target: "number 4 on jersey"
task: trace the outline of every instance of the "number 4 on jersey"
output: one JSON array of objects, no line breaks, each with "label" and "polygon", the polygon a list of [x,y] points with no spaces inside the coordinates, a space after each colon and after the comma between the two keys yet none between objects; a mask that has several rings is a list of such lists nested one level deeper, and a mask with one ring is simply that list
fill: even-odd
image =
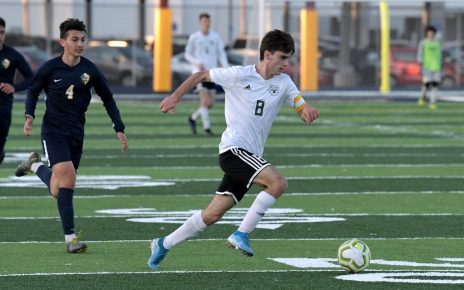
[{"label": "number 4 on jersey", "polygon": [[73,95],[74,85],[70,85],[66,91],[65,94],[67,95],[67,99],[71,100],[72,98],[73,100]]}]

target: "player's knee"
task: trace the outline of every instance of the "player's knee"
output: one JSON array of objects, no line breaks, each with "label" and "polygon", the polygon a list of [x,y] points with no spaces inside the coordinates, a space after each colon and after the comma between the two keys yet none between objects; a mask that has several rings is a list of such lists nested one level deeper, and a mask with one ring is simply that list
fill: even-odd
[{"label": "player's knee", "polygon": [[202,215],[203,222],[208,226],[214,224],[220,220],[222,218],[223,214],[218,212],[210,211],[204,211]]},{"label": "player's knee", "polygon": [[272,192],[278,196],[275,197],[278,197],[284,193],[288,188],[288,183],[285,177],[281,176],[278,176],[278,177],[274,179],[270,187]]}]

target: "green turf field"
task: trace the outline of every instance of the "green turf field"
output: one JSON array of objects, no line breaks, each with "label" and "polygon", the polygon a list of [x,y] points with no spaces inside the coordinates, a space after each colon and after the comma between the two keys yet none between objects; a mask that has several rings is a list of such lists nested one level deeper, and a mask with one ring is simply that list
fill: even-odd
[{"label": "green turf field", "polygon": [[[149,255],[148,240],[171,232],[193,213],[207,205],[222,176],[217,163],[219,137],[192,136],[187,124],[187,114],[197,106],[192,102],[181,103],[175,115],[164,115],[158,111],[158,102],[119,103],[129,141],[129,151],[123,155],[108,118],[100,103],[90,105],[87,120],[85,146],[74,202],[77,228],[89,246],[88,253],[72,255],[66,253],[55,200],[49,197],[45,188],[35,176],[13,178],[14,167],[33,150],[41,150],[39,135],[43,105],[39,106],[32,138],[22,137],[23,105],[16,102],[5,162],[0,167],[0,289],[116,289],[462,289],[464,285],[464,103],[440,103],[437,111],[419,108],[413,102],[313,102],[321,110],[321,118],[308,128],[286,107],[275,122],[263,156],[273,164],[289,179],[289,190],[274,206],[250,237],[256,256],[248,258],[226,247],[226,239],[237,227],[259,189],[254,187],[240,204],[228,213],[221,222],[211,227],[196,238],[171,250],[160,271],[152,271],[145,265]],[[349,274],[338,266],[336,260],[337,248],[344,240],[358,237],[368,244],[372,253],[371,265],[360,274]],[[211,114],[214,132],[220,133],[224,129],[223,104],[218,104]]]}]

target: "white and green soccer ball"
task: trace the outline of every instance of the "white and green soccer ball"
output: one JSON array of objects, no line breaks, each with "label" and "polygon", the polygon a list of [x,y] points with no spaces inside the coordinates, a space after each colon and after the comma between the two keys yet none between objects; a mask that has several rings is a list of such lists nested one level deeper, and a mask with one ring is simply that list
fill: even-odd
[{"label": "white and green soccer ball", "polygon": [[349,271],[353,273],[359,272],[365,269],[369,265],[371,257],[371,253],[368,246],[363,242],[357,239],[353,239],[345,242],[339,247],[338,252],[338,263],[344,268]]}]

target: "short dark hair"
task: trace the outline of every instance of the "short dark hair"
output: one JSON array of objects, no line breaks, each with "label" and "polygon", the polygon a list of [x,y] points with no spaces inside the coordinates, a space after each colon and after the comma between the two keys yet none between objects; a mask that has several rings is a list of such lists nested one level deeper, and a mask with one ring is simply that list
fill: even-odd
[{"label": "short dark hair", "polygon": [[210,15],[207,13],[201,13],[199,16],[199,20],[202,20],[200,19],[205,18],[210,19]]},{"label": "short dark hair", "polygon": [[437,31],[435,27],[431,25],[430,25],[426,27],[425,31],[426,35],[428,31],[432,31],[435,35]]},{"label": "short dark hair", "polygon": [[295,53],[295,48],[294,41],[292,37],[289,33],[276,29],[267,33],[266,33],[261,42],[260,49],[260,60],[264,60],[264,52],[267,50],[271,52],[280,51],[293,54]]},{"label": "short dark hair", "polygon": [[2,27],[6,28],[6,23],[4,19],[0,17],[0,26],[4,26]]},{"label": "short dark hair", "polygon": [[73,30],[81,31],[86,33],[86,27],[83,21],[78,20],[80,19],[74,18],[68,18],[60,24],[59,28],[60,30],[60,37],[61,39],[65,39],[68,31]]}]

